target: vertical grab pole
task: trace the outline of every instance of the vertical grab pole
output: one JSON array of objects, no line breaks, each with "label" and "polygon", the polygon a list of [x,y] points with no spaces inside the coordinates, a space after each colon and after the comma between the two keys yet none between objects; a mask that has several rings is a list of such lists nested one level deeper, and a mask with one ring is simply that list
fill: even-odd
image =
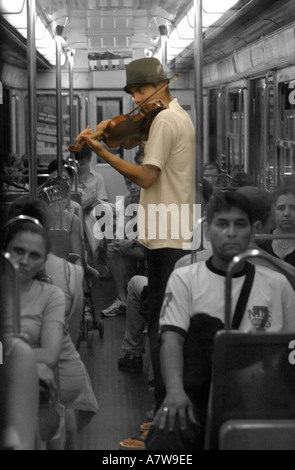
[{"label": "vertical grab pole", "polygon": [[74,60],[75,50],[69,50],[67,56],[68,54],[69,68],[69,77],[70,99],[70,141],[74,143],[75,135],[75,130],[74,125],[75,121],[74,110]]},{"label": "vertical grab pole", "polygon": [[[195,172],[195,202],[197,205],[198,211],[194,215],[194,225],[195,223],[195,219],[200,219],[204,216],[203,203],[203,174],[204,152],[204,113],[203,90],[203,4],[202,0],[194,0],[195,16],[194,52],[194,78],[195,100],[196,134]],[[203,247],[203,233],[201,236],[201,250]]]},{"label": "vertical grab pole", "polygon": [[203,173],[204,151],[204,121],[203,123],[204,115],[203,92],[203,15],[203,0],[194,0],[195,12],[195,29],[194,52],[194,64],[195,98],[196,120],[196,161],[195,165],[196,189],[196,204],[202,204],[203,200]]},{"label": "vertical grab pole", "polygon": [[158,28],[161,36],[161,40],[162,58],[162,64],[165,72],[167,73],[167,61],[168,63],[167,54],[167,47],[168,33],[168,29],[166,25],[160,25]]},{"label": "vertical grab pole", "polygon": [[36,96],[36,56],[35,35],[36,7],[35,0],[27,0],[27,52],[28,86],[28,132],[29,168],[29,179],[30,193],[32,197],[37,197],[37,164],[36,141],[37,115]]},{"label": "vertical grab pole", "polygon": [[62,89],[61,66],[62,42],[62,35],[64,28],[63,26],[57,26],[56,29],[56,98],[57,120],[57,168],[58,176],[62,177]]}]

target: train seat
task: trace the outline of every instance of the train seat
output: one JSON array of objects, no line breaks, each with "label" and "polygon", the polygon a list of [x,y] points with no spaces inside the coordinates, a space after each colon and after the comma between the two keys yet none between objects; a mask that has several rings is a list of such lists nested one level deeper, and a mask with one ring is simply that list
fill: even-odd
[{"label": "train seat", "polygon": [[220,450],[295,450],[295,420],[289,420],[231,420],[223,424],[219,433]]},{"label": "train seat", "polygon": [[65,229],[51,229],[50,233],[52,244],[52,253],[56,256],[64,259],[69,260],[70,254],[70,243],[69,232]]},{"label": "train seat", "polygon": [[294,433],[295,419],[295,369],[288,360],[290,352],[289,343],[295,339],[293,334],[266,333],[246,334],[237,331],[233,332],[221,331],[216,335],[214,348],[212,378],[207,419],[205,448],[208,450],[244,446],[256,448],[260,445],[264,448],[267,444],[263,439],[263,428],[271,441],[280,446],[284,444],[280,436],[284,435],[285,444],[288,448],[293,441],[295,447]]}]

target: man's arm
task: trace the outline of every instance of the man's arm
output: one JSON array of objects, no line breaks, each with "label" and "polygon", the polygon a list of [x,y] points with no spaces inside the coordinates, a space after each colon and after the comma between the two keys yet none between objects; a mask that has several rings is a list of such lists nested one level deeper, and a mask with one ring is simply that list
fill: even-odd
[{"label": "man's arm", "polygon": [[129,162],[127,162],[114,155],[106,149],[105,149],[101,143],[93,140],[88,135],[92,133],[91,129],[86,129],[76,138],[77,142],[82,137],[84,138],[90,148],[100,157],[117,171],[121,174],[126,177],[139,186],[144,189],[147,189],[152,186],[159,176],[161,171],[157,166],[149,165],[139,166]]},{"label": "man's arm", "polygon": [[183,351],[184,337],[177,333],[172,331],[167,331],[162,334],[161,359],[161,370],[166,389],[166,396],[161,408],[155,418],[154,425],[160,429],[164,429],[168,421],[169,430],[173,431],[177,417],[178,415],[181,429],[186,429],[187,415],[192,423],[196,423],[193,406],[184,389],[183,382]]}]

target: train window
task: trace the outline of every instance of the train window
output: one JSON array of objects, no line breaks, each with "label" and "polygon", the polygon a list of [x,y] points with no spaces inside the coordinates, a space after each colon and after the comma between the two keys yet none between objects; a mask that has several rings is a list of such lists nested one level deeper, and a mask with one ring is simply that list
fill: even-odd
[{"label": "train window", "polygon": [[[56,96],[53,94],[37,94],[37,155],[41,166],[47,166],[52,159],[56,158],[57,152],[57,124],[56,101]],[[62,103],[63,125],[63,158],[67,158],[69,155],[68,147],[70,144],[71,137],[70,120],[70,105],[68,96],[62,96]],[[74,98],[74,134],[77,135],[80,124],[80,98],[76,95]]]},{"label": "train window", "polygon": [[[122,114],[123,112],[123,102],[122,98],[102,98],[98,97],[96,101],[96,122],[99,123],[104,120],[113,118]],[[123,158],[123,147],[117,147],[119,148],[112,149],[112,153],[116,155],[121,158]],[[97,163],[105,163],[105,161],[97,157]]]},{"label": "train window", "polygon": [[222,170],[227,171],[226,162],[226,150],[225,127],[225,104],[226,96],[223,90],[217,89],[219,90],[210,90],[209,95],[209,116],[210,116],[208,140],[209,144],[209,154],[210,160],[216,160],[219,164]]},{"label": "train window", "polygon": [[229,92],[228,99],[228,131],[227,135],[228,139],[227,162],[227,171],[229,174],[235,171],[243,171],[244,167],[244,107],[243,90],[241,89],[237,91]]},{"label": "train window", "polygon": [[278,178],[280,182],[285,177],[295,172],[295,80],[279,84],[279,95],[280,117],[279,135],[278,144],[278,162],[279,174]]},{"label": "train window", "polygon": [[280,91],[281,111],[280,115],[281,119],[281,133],[280,138],[286,140],[295,142],[295,80],[280,84]]},{"label": "train window", "polygon": [[11,133],[10,122],[10,93],[8,89],[4,88],[3,91],[3,103],[0,107],[0,124],[1,146],[1,154],[8,154],[12,151],[11,146],[10,137]]},{"label": "train window", "polygon": [[275,98],[275,89],[273,85],[272,85],[267,88],[266,105],[266,152],[265,179],[265,187],[270,191],[274,191],[274,169],[276,165],[275,162]]}]

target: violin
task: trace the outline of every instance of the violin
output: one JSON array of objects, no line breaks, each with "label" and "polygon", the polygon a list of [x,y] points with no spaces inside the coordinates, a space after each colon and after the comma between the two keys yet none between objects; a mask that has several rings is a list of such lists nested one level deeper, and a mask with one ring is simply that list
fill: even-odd
[{"label": "violin", "polygon": [[[149,130],[154,119],[158,114],[158,113],[167,108],[164,102],[160,100],[149,102],[136,108],[128,114],[118,116],[112,119],[104,130],[97,131],[89,135],[91,139],[105,142],[108,147],[112,149],[119,146],[129,150],[139,145],[148,139]],[[77,146],[73,145],[69,145],[69,151],[73,153],[80,152],[86,142],[82,136]],[[139,112],[133,116],[130,115],[139,108]]]}]

